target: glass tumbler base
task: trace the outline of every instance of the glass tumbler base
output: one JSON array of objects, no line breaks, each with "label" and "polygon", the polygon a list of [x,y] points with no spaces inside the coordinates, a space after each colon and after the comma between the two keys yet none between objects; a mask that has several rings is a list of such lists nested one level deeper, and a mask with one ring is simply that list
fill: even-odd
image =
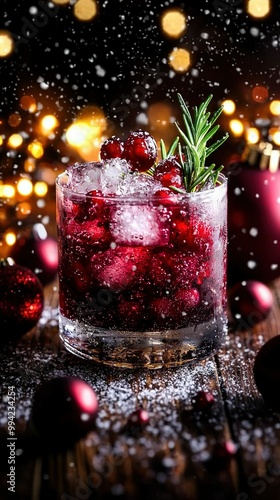
[{"label": "glass tumbler base", "polygon": [[91,360],[100,364],[129,369],[140,368],[157,369],[180,366],[190,362],[202,360],[212,355],[218,350],[224,339],[227,329],[226,317],[205,323],[197,328],[184,328],[179,330],[143,332],[113,331],[82,324],[78,321],[70,320],[60,315],[60,338],[65,348],[70,352],[82,358]]}]

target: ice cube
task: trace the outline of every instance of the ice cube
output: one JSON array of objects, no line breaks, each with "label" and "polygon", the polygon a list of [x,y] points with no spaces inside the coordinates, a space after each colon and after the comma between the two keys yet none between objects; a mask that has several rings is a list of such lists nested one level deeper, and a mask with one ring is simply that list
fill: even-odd
[{"label": "ice cube", "polygon": [[95,282],[98,286],[107,287],[117,292],[122,291],[130,287],[138,281],[141,274],[144,274],[149,263],[150,259],[150,254],[148,249],[141,248],[118,247],[114,248],[111,248],[102,253],[94,254],[91,259],[91,271]]},{"label": "ice cube", "polygon": [[86,193],[92,190],[101,190],[101,176],[102,162],[88,162],[86,163],[76,163],[68,168],[67,171],[69,177],[68,184],[69,188],[74,190],[79,193]]},{"label": "ice cube", "polygon": [[157,208],[140,204],[136,205],[128,204],[130,205],[125,204],[124,206],[120,206],[113,212],[110,227],[111,233],[116,243],[131,245],[139,245],[143,246],[156,245],[167,245],[169,240],[169,227],[166,221],[161,220],[161,215]]},{"label": "ice cube", "polygon": [[151,176],[147,174],[134,173],[125,177],[123,183],[121,187],[121,194],[126,196],[137,197],[146,197],[151,196],[158,191],[162,189],[162,184]]},{"label": "ice cube", "polygon": [[122,190],[122,185],[126,176],[129,174],[130,170],[130,165],[126,160],[118,158],[114,158],[108,160],[103,163],[101,171],[101,188],[103,195],[113,194],[116,195],[120,195]]}]

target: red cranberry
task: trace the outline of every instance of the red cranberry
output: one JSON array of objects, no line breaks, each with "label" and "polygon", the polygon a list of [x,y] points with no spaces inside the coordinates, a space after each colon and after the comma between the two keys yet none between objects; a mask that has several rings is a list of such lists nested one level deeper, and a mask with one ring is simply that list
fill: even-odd
[{"label": "red cranberry", "polygon": [[154,139],[148,132],[141,130],[137,130],[130,133],[125,142],[124,146],[124,150],[122,154],[122,158],[126,159],[132,166],[133,170],[139,170],[140,172],[144,172],[154,165],[157,157],[157,145]]},{"label": "red cranberry", "polygon": [[154,193],[154,197],[157,198],[158,198],[159,203],[162,203],[163,205],[168,207],[168,206],[176,204],[178,200],[177,195],[173,192],[167,188],[162,188]]},{"label": "red cranberry", "polygon": [[280,366],[279,362],[280,356],[280,335],[277,335],[270,339],[261,347],[256,356],[253,368],[253,372],[256,385],[263,398],[265,404],[273,410],[280,412],[280,399],[279,395],[280,379]]},{"label": "red cranberry", "polygon": [[183,179],[182,170],[180,165],[177,160],[177,156],[171,156],[167,158],[160,161],[157,166],[154,174],[154,178],[161,183],[164,187],[168,187],[173,186],[179,188],[183,188]]},{"label": "red cranberry", "polygon": [[202,411],[206,411],[210,409],[213,405],[215,401],[215,399],[212,393],[201,390],[196,393],[193,399],[193,407],[195,410]]},{"label": "red cranberry", "polygon": [[137,408],[129,417],[128,422],[132,425],[147,425],[149,421],[149,416],[148,412],[145,409],[141,408]]},{"label": "red cranberry", "polygon": [[131,330],[135,330],[137,331],[143,329],[143,320],[145,316],[145,307],[143,302],[137,301],[125,300],[122,298],[118,305],[118,317],[119,323],[121,328]]},{"label": "red cranberry", "polygon": [[63,442],[69,442],[74,441],[85,435],[93,429],[98,409],[98,401],[94,390],[86,382],[79,378],[63,376],[54,378],[45,382],[38,387],[34,396],[32,408],[32,419],[35,426],[42,438],[57,445]]},{"label": "red cranberry", "polygon": [[176,306],[173,299],[168,297],[158,297],[151,302],[150,307],[150,312],[156,325],[163,327],[168,327],[175,326],[177,320],[180,320],[181,313]]},{"label": "red cranberry", "polygon": [[171,241],[175,244],[181,247],[184,246],[188,247],[192,251],[198,251],[208,252],[210,248],[211,244],[211,230],[209,226],[204,222],[188,216],[184,211],[179,211],[174,213],[172,220]]},{"label": "red cranberry", "polygon": [[174,297],[176,302],[177,302],[179,308],[185,310],[189,310],[194,308],[199,304],[200,300],[200,296],[199,292],[196,288],[192,288],[190,289],[180,289],[176,292]]},{"label": "red cranberry", "polygon": [[115,158],[121,158],[124,148],[124,142],[119,138],[115,136],[112,136],[112,137],[108,139],[101,145],[100,152],[100,157],[103,161],[104,160]]}]

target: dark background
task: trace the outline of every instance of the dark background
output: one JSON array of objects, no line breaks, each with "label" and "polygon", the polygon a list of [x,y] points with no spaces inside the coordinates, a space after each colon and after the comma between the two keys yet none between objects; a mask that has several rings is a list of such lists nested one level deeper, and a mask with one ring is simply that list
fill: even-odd
[{"label": "dark background", "polygon": [[[215,1],[141,1],[123,0],[98,1],[98,14],[90,22],[81,22],[75,18],[72,4],[49,7],[51,3],[44,0],[1,0],[0,28],[12,32],[17,48],[7,59],[0,59],[0,116],[4,117],[18,109],[18,100],[25,93],[32,95],[43,104],[45,110],[58,114],[68,125],[82,107],[89,104],[100,106],[111,121],[127,128],[135,126],[135,118],[143,109],[143,101],[149,104],[161,100],[175,103],[178,90],[190,104],[198,102],[210,93],[214,94],[213,105],[229,97],[237,103],[237,114],[244,115],[252,122],[258,117],[267,115],[268,102],[279,97],[279,30],[280,9],[279,2],[272,1],[270,14],[264,19],[251,18],[245,11],[246,2],[241,0]],[[160,15],[170,7],[180,7],[188,18],[186,33],[179,39],[168,39],[160,30]],[[176,46],[185,48],[191,52],[192,62],[190,70],[184,74],[171,72],[166,58],[171,49]],[[266,103],[257,103],[252,100],[252,89],[257,85],[265,85],[270,93]],[[29,7],[38,8],[35,16]]]}]

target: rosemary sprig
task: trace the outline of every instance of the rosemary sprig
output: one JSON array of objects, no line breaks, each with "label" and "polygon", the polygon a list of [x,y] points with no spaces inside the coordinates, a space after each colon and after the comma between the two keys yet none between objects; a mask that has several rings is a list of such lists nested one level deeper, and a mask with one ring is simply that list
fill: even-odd
[{"label": "rosemary sprig", "polygon": [[162,140],[160,145],[161,153],[163,159],[174,154],[177,149],[178,153],[179,162],[183,171],[184,184],[187,192],[198,191],[202,189],[206,182],[211,181],[214,186],[217,182],[218,176],[223,166],[217,168],[213,163],[209,166],[205,165],[206,159],[218,148],[225,142],[228,137],[228,132],[225,136],[208,146],[207,145],[208,141],[215,135],[219,128],[218,124],[214,125],[222,112],[224,106],[220,106],[211,117],[211,113],[206,111],[213,96],[211,93],[199,107],[195,106],[193,112],[193,117],[181,94],[177,94],[184,124],[184,130],[180,127],[178,123],[175,123],[179,136],[174,141],[167,152]]}]

